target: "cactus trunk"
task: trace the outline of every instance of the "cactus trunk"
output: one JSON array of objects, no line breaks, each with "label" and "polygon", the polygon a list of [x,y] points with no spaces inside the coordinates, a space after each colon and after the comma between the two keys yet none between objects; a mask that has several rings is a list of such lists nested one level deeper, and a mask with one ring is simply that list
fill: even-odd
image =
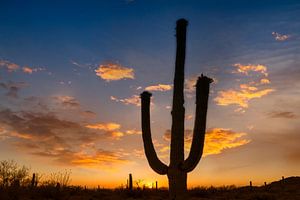
[{"label": "cactus trunk", "polygon": [[132,174],[129,174],[129,190],[132,191],[133,189],[133,183],[132,178]]},{"label": "cactus trunk", "polygon": [[31,186],[32,188],[35,187],[35,184],[37,180],[36,181],[36,177],[35,173],[33,173],[31,182]]},{"label": "cactus trunk", "polygon": [[184,161],[184,118],[185,114],[184,101],[184,92],[183,94],[184,86],[184,65],[185,61],[186,39],[186,33],[187,21],[182,19],[177,21],[176,34],[177,42],[176,57],[175,66],[174,89],[173,96],[172,113],[171,111],[172,117],[171,140],[170,159],[170,164],[168,172],[170,199],[177,199],[181,196],[185,194],[187,186],[187,173],[183,171],[179,168]]},{"label": "cactus trunk", "polygon": [[159,174],[168,176],[170,199],[185,199],[185,196],[187,188],[187,173],[193,170],[200,160],[202,156],[205,136],[207,110],[209,90],[209,86],[212,81],[212,79],[202,75],[198,78],[196,86],[196,109],[194,130],[191,150],[186,160],[184,158],[184,120],[185,116],[184,99],[184,68],[186,44],[186,28],[188,23],[184,18],[177,21],[176,33],[177,43],[175,69],[174,86],[172,110],[171,146],[170,155],[170,165],[168,166],[159,160],[155,151],[151,136],[150,119],[150,105],[151,93],[145,91],[141,94],[142,104],[141,102],[142,114],[142,134],[145,152],[148,162],[152,169]]}]

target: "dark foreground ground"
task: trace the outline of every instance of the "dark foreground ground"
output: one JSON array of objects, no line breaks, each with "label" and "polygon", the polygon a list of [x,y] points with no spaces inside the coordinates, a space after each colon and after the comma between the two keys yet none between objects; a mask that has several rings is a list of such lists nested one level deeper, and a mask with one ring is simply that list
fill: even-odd
[{"label": "dark foreground ground", "polygon": [[[46,186],[35,187],[37,188],[17,187],[10,187],[5,189],[1,188],[0,191],[0,200],[6,200],[10,199],[19,200],[34,200],[38,199],[53,200],[92,200],[101,199],[105,200],[130,199],[142,199],[157,200],[161,199],[164,200],[168,199],[168,191],[161,189],[157,190],[145,189],[137,189],[131,192],[125,189],[117,189],[113,190],[105,189],[94,190],[77,187],[58,188]],[[249,200],[272,200],[276,199],[283,200],[300,200],[300,177],[291,177],[286,179],[283,181],[277,181],[267,185],[268,186],[254,187],[241,187],[227,186],[215,188],[216,187],[202,188],[197,188],[189,190],[187,199],[195,200],[199,199],[206,200],[214,199],[219,200],[242,199]]]}]

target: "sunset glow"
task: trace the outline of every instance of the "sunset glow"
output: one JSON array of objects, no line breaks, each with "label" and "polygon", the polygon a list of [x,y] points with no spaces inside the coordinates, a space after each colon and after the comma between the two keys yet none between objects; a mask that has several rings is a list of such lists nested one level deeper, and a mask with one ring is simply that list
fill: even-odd
[{"label": "sunset glow", "polygon": [[114,188],[126,185],[128,174],[132,173],[135,181],[140,180],[140,185],[151,189],[156,180],[160,187],[168,187],[168,178],[155,173],[149,166],[144,153],[141,128],[141,102],[140,95],[144,90],[151,91],[151,126],[153,143],[159,158],[165,163],[169,164],[172,101],[176,43],[175,32],[175,21],[183,17],[188,19],[187,48],[184,91],[185,95],[185,158],[189,153],[192,141],[195,116],[195,86],[197,78],[203,73],[213,79],[210,93],[203,156],[198,166],[188,177],[188,187],[219,185],[247,185],[251,179],[255,185],[289,176],[300,175],[300,41],[300,3],[296,1],[208,1],[161,1],[118,0],[114,1],[69,2],[35,1],[0,1],[0,160],[12,160],[30,167],[31,172],[47,174],[67,169],[71,171],[72,184]]}]

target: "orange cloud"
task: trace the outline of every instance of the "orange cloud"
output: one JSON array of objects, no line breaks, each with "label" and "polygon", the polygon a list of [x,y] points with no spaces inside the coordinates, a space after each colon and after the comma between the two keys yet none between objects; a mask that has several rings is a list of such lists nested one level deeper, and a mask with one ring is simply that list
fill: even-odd
[{"label": "orange cloud", "polygon": [[108,131],[112,131],[119,130],[121,126],[120,124],[114,123],[97,123],[95,124],[90,124],[85,126],[86,128],[100,130]]},{"label": "orange cloud", "polygon": [[121,102],[125,104],[126,105],[132,105],[139,106],[141,105],[141,101],[139,96],[138,95],[134,95],[128,98],[120,99],[119,99],[113,96],[110,97],[111,100],[117,102]]},{"label": "orange cloud", "polygon": [[239,147],[249,143],[251,141],[248,139],[241,139],[241,137],[243,137],[247,135],[246,133],[242,132],[235,132],[229,129],[215,128],[210,130],[206,133],[206,134],[204,150],[204,155],[202,156],[206,156],[216,154],[220,154],[223,150],[228,149]]},{"label": "orange cloud", "polygon": [[247,75],[250,73],[248,72],[259,72],[265,76],[267,77],[268,75],[267,71],[267,67],[263,65],[259,64],[255,65],[251,64],[245,65],[238,63],[233,65],[237,68],[237,71],[235,72],[241,73]]},{"label": "orange cloud", "polygon": [[189,114],[191,115],[185,115],[185,119],[188,120],[189,120],[193,119],[193,115]]},{"label": "orange cloud", "polygon": [[79,123],[66,120],[61,120],[51,113],[45,113],[47,114],[21,111],[19,112],[15,112],[8,109],[0,111],[0,137],[8,137],[13,139],[12,145],[19,150],[37,156],[50,159],[57,163],[65,165],[74,165],[88,168],[91,166],[95,166],[101,169],[105,169],[106,166],[114,167],[118,163],[124,163],[128,161],[125,157],[125,154],[121,154],[118,152],[107,151],[97,148],[96,144],[99,140],[114,137],[120,137],[122,133],[117,129],[118,125],[110,124],[106,124],[103,129],[113,131],[103,134],[98,134],[93,131],[95,130],[83,126]]},{"label": "orange cloud", "polygon": [[8,72],[12,72],[17,71],[20,67],[20,66],[16,64],[6,60],[0,60],[0,67],[2,67],[6,68]]},{"label": "orange cloud", "polygon": [[262,88],[261,89],[262,85],[270,84],[270,80],[266,78],[268,75],[266,66],[258,64],[259,65],[254,65],[250,64],[248,65],[237,64],[233,65],[238,68],[236,72],[241,73],[247,75],[251,72],[255,72],[260,74],[264,77],[257,81],[250,81],[249,83],[241,84],[239,85],[239,89],[234,89],[222,90],[218,92],[218,96],[213,100],[219,105],[225,106],[230,105],[235,105],[233,104],[240,106],[240,108],[239,108],[234,111],[239,112],[245,112],[245,110],[244,109],[249,107],[249,101],[253,99],[260,98],[269,94],[274,91],[275,91],[275,89],[269,88]]},{"label": "orange cloud", "polygon": [[25,65],[22,69],[23,72],[29,74],[33,74],[31,73],[36,72],[44,70],[43,68],[33,68],[26,66]]},{"label": "orange cloud", "polygon": [[141,135],[142,133],[142,131],[134,129],[130,129],[132,130],[127,130],[126,133],[128,135]]},{"label": "orange cloud", "polygon": [[124,133],[120,131],[114,131],[111,133],[113,138],[119,139],[119,138],[124,136]]},{"label": "orange cloud", "polygon": [[265,78],[264,78],[260,80],[260,83],[263,84],[270,84],[270,80]]},{"label": "orange cloud", "polygon": [[272,89],[264,89],[257,91],[257,87],[256,90],[252,90],[255,88],[249,89],[245,89],[241,88],[241,90],[230,90],[220,91],[219,90],[218,95],[214,100],[219,105],[225,106],[233,104],[239,105],[240,107],[247,108],[249,107],[249,101],[256,98],[260,98],[276,90]]},{"label": "orange cloud", "polygon": [[[235,132],[229,129],[218,128],[214,128],[209,130],[208,130],[205,135],[204,149],[203,154],[204,157],[210,155],[219,154],[223,152],[224,150],[234,148],[248,144],[251,141],[248,139],[240,139],[248,134],[241,132]],[[186,130],[185,133],[185,151],[189,152],[190,150],[191,145],[192,141],[192,130]],[[164,135],[164,139],[168,141],[170,141],[171,135],[170,130],[167,130]],[[160,152],[165,152],[169,150],[169,146],[163,146],[160,150]]]},{"label": "orange cloud", "polygon": [[134,69],[124,67],[118,64],[114,64],[110,63],[111,64],[99,65],[99,66],[95,71],[97,76],[107,81],[112,81],[124,79],[134,79]]},{"label": "orange cloud", "polygon": [[172,85],[164,84],[157,84],[159,85],[154,85],[146,87],[145,90],[150,91],[167,91],[172,89]]},{"label": "orange cloud", "polygon": [[95,130],[98,130],[105,131],[108,136],[109,137],[113,139],[119,140],[120,138],[124,136],[124,133],[120,131],[121,125],[117,123],[109,122],[111,123],[103,123],[89,124],[84,127]]},{"label": "orange cloud", "polygon": [[[4,67],[8,72],[13,72],[18,71],[21,67],[21,66],[15,63],[5,60],[0,60],[0,67]],[[26,66],[22,67],[22,69],[23,73],[32,74],[34,72],[45,70],[44,68],[33,68]]]}]

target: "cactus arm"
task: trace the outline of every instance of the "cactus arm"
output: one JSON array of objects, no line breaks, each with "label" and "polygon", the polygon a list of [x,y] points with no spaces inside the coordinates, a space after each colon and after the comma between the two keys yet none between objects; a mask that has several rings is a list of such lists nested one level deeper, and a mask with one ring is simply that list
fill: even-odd
[{"label": "cactus arm", "polygon": [[151,93],[144,91],[141,95],[142,102],[141,104],[142,110],[141,108],[142,122],[142,135],[144,146],[145,153],[149,164],[153,170],[159,174],[163,175],[167,174],[168,169],[167,165],[166,165],[159,160],[155,151],[151,136],[150,119],[150,103]]},{"label": "cactus arm", "polygon": [[205,137],[206,123],[207,110],[208,104],[209,89],[209,85],[212,81],[213,80],[205,76],[201,75],[202,76],[198,78],[196,86],[196,110],[193,137],[191,148],[189,155],[182,165],[182,170],[186,171],[184,172],[189,172],[193,170],[197,165],[202,157]]}]

